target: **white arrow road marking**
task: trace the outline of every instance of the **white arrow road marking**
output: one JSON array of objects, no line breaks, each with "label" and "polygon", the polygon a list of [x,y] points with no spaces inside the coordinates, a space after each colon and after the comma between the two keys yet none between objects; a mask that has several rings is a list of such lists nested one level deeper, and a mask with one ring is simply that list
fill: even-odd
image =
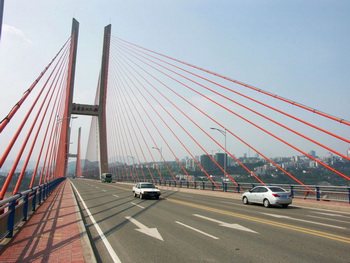
[{"label": "white arrow road marking", "polygon": [[303,222],[315,224],[320,225],[336,228],[341,229],[346,229],[346,228],[338,226],[330,225],[331,224],[326,224],[318,222],[306,220],[295,218],[294,218],[287,216],[273,214],[265,213],[261,213],[263,214],[278,218],[281,218],[293,220]]},{"label": "white arrow road marking", "polygon": [[140,228],[138,229],[134,229],[141,232],[147,235],[160,240],[163,241],[164,241],[162,237],[159,233],[157,229],[158,228],[149,228],[133,218],[129,216],[127,216],[126,219],[127,219],[138,227]]},{"label": "white arrow road marking", "polygon": [[212,238],[215,239],[219,239],[219,238],[204,232],[200,230],[187,225],[178,221],[175,221],[176,223],[188,228],[202,234]]},{"label": "white arrow road marking", "polygon": [[118,198],[119,198],[119,196],[114,194],[112,195],[114,196]]},{"label": "white arrow road marking", "polygon": [[144,207],[133,202],[130,203],[140,208],[144,209],[146,207]]},{"label": "white arrow road marking", "polygon": [[248,228],[242,226],[238,224],[232,224],[224,222],[214,219],[200,215],[196,214],[193,214],[194,216],[202,218],[219,224],[221,226],[226,227],[243,231],[259,234],[259,233]]}]

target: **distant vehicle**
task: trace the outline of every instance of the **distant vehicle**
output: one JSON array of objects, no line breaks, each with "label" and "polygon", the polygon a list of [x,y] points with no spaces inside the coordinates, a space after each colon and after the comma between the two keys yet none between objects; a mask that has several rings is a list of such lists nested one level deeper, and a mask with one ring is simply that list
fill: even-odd
[{"label": "distant vehicle", "polygon": [[161,191],[151,183],[145,182],[139,182],[141,183],[137,183],[132,189],[134,197],[138,197],[141,199],[149,197],[152,198],[159,199],[160,194],[161,196]]},{"label": "distant vehicle", "polygon": [[243,204],[255,203],[262,204],[266,207],[270,207],[272,205],[280,205],[285,208],[289,206],[288,205],[292,203],[292,197],[291,193],[280,187],[276,186],[257,186],[249,191],[242,194],[242,200]]},{"label": "distant vehicle", "polygon": [[105,183],[111,183],[112,181],[112,174],[110,173],[102,173],[101,177],[101,181]]}]

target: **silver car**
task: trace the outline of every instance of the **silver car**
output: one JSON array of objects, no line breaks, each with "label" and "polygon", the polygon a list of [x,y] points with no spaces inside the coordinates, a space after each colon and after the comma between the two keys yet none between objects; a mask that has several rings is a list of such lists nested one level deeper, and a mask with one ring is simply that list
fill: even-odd
[{"label": "silver car", "polygon": [[262,204],[266,207],[270,207],[270,205],[282,205],[282,207],[286,208],[290,204],[292,203],[292,197],[291,193],[280,187],[276,186],[257,186],[247,192],[244,192],[242,196],[242,200],[243,204],[255,203]]}]

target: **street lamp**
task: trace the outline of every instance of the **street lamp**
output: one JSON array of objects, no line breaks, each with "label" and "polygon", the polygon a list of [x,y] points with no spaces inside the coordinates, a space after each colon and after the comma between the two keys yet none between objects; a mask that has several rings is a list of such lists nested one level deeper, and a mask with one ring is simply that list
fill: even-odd
[{"label": "street lamp", "polygon": [[162,148],[160,148],[160,149],[156,147],[152,147],[152,149],[156,149],[160,154],[160,159],[159,170],[160,178],[162,178],[161,172],[160,165],[162,161]]},{"label": "street lamp", "polygon": [[210,129],[215,130],[219,132],[223,135],[224,135],[225,140],[224,143],[224,181],[226,184],[226,129],[223,130],[221,129],[211,127]]},{"label": "street lamp", "polygon": [[[134,163],[134,159],[136,159],[132,156],[127,156],[128,158],[132,158],[133,162],[133,169],[131,170],[136,170]],[[136,171],[134,171],[135,173],[136,175]]]},{"label": "street lamp", "polygon": [[152,149],[154,149],[158,150],[158,151],[160,154],[160,162],[162,162],[162,146],[160,149],[156,147],[152,147]]},{"label": "street lamp", "polygon": [[70,119],[76,119],[79,117],[75,116],[67,117],[59,118],[57,114],[57,124],[63,121],[63,120]]}]

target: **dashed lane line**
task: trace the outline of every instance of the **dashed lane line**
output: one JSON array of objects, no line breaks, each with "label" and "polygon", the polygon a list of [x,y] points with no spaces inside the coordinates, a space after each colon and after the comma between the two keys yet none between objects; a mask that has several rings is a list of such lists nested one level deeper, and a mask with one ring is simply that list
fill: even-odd
[{"label": "dashed lane line", "polygon": [[219,239],[218,237],[211,235],[205,232],[190,226],[185,224],[178,221],[174,221],[178,224],[183,226],[196,232],[200,233],[213,239],[217,239],[215,240]]}]

